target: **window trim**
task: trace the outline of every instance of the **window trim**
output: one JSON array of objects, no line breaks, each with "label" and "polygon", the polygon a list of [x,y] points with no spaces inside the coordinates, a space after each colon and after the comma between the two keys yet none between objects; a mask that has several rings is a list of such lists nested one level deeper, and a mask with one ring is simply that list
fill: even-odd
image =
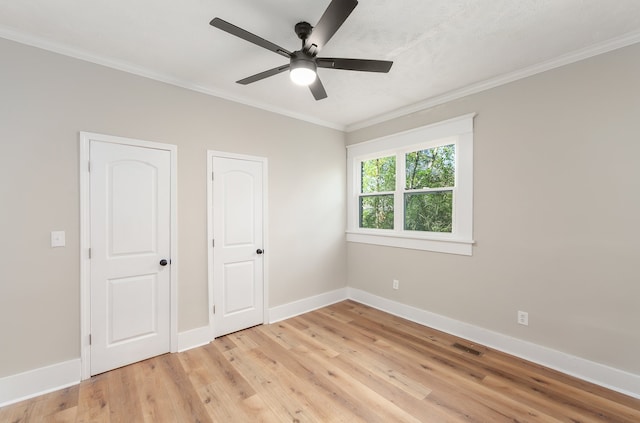
[{"label": "window trim", "polygon": [[[473,237],[473,120],[477,113],[472,113],[436,123],[380,138],[347,146],[347,175],[348,209],[346,238],[348,242],[364,243],[395,247],[465,255],[472,255]],[[452,144],[456,144],[456,179],[453,212],[452,233],[444,233],[409,231],[404,230],[404,216],[395,212],[394,230],[359,228],[359,197],[360,161],[373,158],[393,155],[403,157],[400,164],[396,158],[396,171],[398,176],[404,169],[404,153],[438,145]],[[394,205],[400,199],[404,201],[402,197],[406,191],[405,187],[398,185],[405,177],[397,178]]]}]

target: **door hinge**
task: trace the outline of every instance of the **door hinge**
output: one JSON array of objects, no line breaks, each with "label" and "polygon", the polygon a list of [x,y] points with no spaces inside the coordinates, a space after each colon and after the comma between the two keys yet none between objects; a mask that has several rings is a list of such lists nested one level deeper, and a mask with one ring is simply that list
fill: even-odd
[{"label": "door hinge", "polygon": [[212,172],[211,180],[213,181],[214,179],[214,172]]},{"label": "door hinge", "polygon": [[91,163],[92,162],[88,161],[88,172],[91,172]]},{"label": "door hinge", "polygon": [[92,256],[91,252],[91,248],[89,248],[88,251],[88,257],[89,259],[93,258],[90,256]]},{"label": "door hinge", "polygon": [[217,306],[213,305],[213,314],[217,313],[216,312],[216,307]]},{"label": "door hinge", "polygon": [[212,239],[212,247],[215,247],[215,241],[216,240]]},{"label": "door hinge", "polygon": [[92,345],[92,336],[93,335],[89,334],[89,345]]}]

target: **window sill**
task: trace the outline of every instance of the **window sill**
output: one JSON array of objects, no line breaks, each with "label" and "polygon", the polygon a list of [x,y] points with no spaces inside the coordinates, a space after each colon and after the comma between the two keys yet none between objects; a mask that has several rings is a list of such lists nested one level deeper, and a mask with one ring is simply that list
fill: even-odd
[{"label": "window sill", "polygon": [[475,241],[449,238],[423,237],[417,237],[409,235],[370,233],[347,231],[346,236],[347,242],[362,243],[409,249],[438,252],[461,255],[472,256],[472,248]]}]

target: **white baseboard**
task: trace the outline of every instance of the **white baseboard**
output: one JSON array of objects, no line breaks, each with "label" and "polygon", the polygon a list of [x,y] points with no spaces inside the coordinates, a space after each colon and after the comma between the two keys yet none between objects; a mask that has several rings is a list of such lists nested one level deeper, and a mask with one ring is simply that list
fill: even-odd
[{"label": "white baseboard", "polygon": [[[269,309],[269,323],[273,323],[348,299],[353,300],[406,319],[536,363],[619,392],[640,399],[640,376],[578,357],[492,331],[381,297],[353,288],[343,288]],[[18,374],[0,378],[0,407],[77,384],[81,379],[81,361],[80,358],[32,370]],[[209,343],[212,339],[210,327],[202,327],[179,333],[178,339],[178,351],[183,351]]]},{"label": "white baseboard", "polygon": [[336,290],[275,307],[269,309],[269,319],[268,323],[273,323],[299,315],[310,311],[336,303],[347,299],[347,288],[343,288]]},{"label": "white baseboard", "polygon": [[207,344],[213,340],[212,330],[207,326],[203,326],[203,327],[192,329],[178,334],[178,352],[182,352],[191,349]]},{"label": "white baseboard", "polygon": [[[0,407],[68,387],[80,383],[81,379],[81,362],[80,358],[64,362],[0,378]],[[210,330],[207,326],[178,333],[178,352],[183,351],[209,343],[212,339]]]},{"label": "white baseboard", "polygon": [[75,359],[9,376],[0,378],[0,407],[70,386],[80,383],[81,377],[81,363],[80,359]]},{"label": "white baseboard", "polygon": [[515,338],[443,316],[381,297],[353,288],[347,288],[348,298],[353,300],[400,317],[483,345],[533,362],[558,371],[596,384],[636,398],[640,398],[640,376],[575,356]]},{"label": "white baseboard", "polygon": [[[313,310],[339,302],[347,299],[347,289],[343,288],[314,296],[268,309],[268,323],[272,323],[299,315]],[[212,331],[208,326],[202,327],[179,333],[178,338],[178,353],[207,344],[214,339]]]}]

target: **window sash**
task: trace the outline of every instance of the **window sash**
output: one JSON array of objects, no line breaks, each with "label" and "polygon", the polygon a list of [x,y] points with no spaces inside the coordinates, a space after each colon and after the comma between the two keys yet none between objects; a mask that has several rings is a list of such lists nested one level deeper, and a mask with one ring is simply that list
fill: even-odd
[{"label": "window sash", "polygon": [[430,193],[430,192],[451,191],[455,190],[455,186],[451,186],[449,187],[425,188],[417,189],[405,189],[402,193],[409,194]]},{"label": "window sash", "polygon": [[[361,157],[356,160],[355,166],[361,170],[364,162],[381,158],[386,158],[395,155],[395,178],[396,186],[394,191],[367,192],[362,192],[362,173],[358,172],[357,178],[355,182],[359,188],[358,199],[358,222],[357,226],[359,230],[371,230],[400,233],[410,232],[420,234],[438,235],[445,234],[455,234],[456,225],[454,216],[455,212],[456,186],[446,187],[411,189],[406,189],[406,155],[410,153],[449,145],[454,145],[457,152],[458,146],[457,139],[453,139],[449,137],[447,138],[415,145],[396,150],[393,153],[388,151],[370,156]],[[451,191],[453,196],[452,228],[451,232],[415,231],[405,229],[405,193],[415,194],[435,192],[441,192],[444,191]],[[388,229],[368,228],[363,226],[361,205],[364,196],[394,195],[393,203],[394,221],[393,227]],[[455,176],[454,180],[457,185],[458,175],[458,154],[456,154],[454,160]]]},{"label": "window sash", "polygon": [[[455,220],[453,218],[455,200],[454,191],[452,190],[445,190],[441,191],[417,192],[405,192],[403,200],[403,210],[404,214],[403,218],[403,231],[411,231],[421,233],[441,233],[448,234],[453,233],[454,228],[453,228]],[[420,220],[408,221],[409,214],[409,210],[407,209],[407,205],[411,197],[415,196],[420,197],[424,196],[433,198],[434,195],[444,194],[445,193],[450,193],[451,209],[451,215],[446,224],[445,227],[450,227],[450,230],[435,230],[429,231],[418,229],[411,229],[406,226],[411,223],[415,224],[420,222]],[[438,222],[437,215],[436,219],[428,221],[428,226],[433,226]]]},{"label": "window sash", "polygon": [[362,193],[359,194],[359,197],[380,196],[387,195],[394,195],[395,193],[395,191],[379,191],[381,192]]},{"label": "window sash", "polygon": [[[411,188],[407,188],[407,157],[409,154],[432,150],[437,149],[441,147],[453,146],[454,148],[453,166],[454,166],[454,186],[456,183],[456,177],[457,161],[456,163],[457,155],[455,152],[457,149],[457,142],[444,142],[442,143],[437,143],[431,144],[426,148],[419,146],[416,148],[410,148],[402,154],[402,158],[404,166],[403,177],[405,182],[400,187],[406,190],[408,190]],[[431,186],[429,187],[413,188],[410,189],[442,188],[447,186],[439,187]]]},{"label": "window sash", "polygon": [[[359,227],[362,229],[389,230],[394,230],[395,220],[395,214],[397,211],[395,203],[395,195],[390,194],[361,196],[359,203]],[[377,214],[368,214],[366,217],[373,218],[374,222],[382,223],[383,225],[390,223],[391,227],[387,228],[381,227],[374,227],[366,226],[364,220],[365,220],[365,207],[363,199],[374,199],[377,198],[382,199],[381,207],[383,212],[381,217],[384,217],[389,211],[385,212],[385,200],[391,199],[390,212],[393,217],[393,220],[383,220],[378,222]]]},{"label": "window sash", "polygon": [[[375,194],[383,192],[389,192],[387,191],[374,191],[376,190],[369,191],[365,191],[364,183],[363,179],[364,167],[364,162],[370,162],[376,160],[382,160],[390,158],[394,158],[395,162],[393,165],[396,169],[396,172],[394,174],[394,182],[396,186],[394,189],[397,187],[397,156],[393,154],[389,155],[379,156],[376,157],[365,159],[359,161],[359,166],[361,170],[360,173],[359,183],[360,189],[361,194]],[[378,175],[379,178],[382,175]]]}]

